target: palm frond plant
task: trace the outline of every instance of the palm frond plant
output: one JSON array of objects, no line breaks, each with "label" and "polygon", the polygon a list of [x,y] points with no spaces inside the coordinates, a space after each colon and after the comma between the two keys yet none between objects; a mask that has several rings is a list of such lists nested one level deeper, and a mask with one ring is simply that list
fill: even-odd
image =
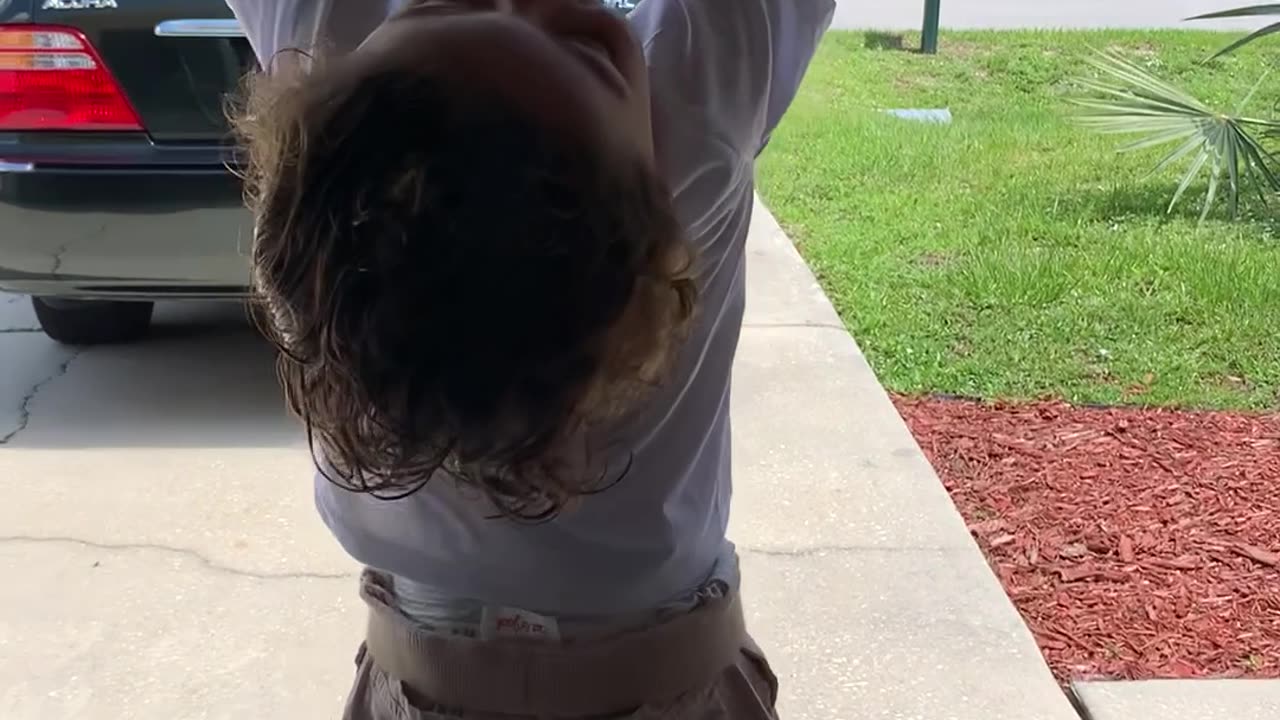
[{"label": "palm frond plant", "polygon": [[[1262,4],[1231,9],[1203,14],[1187,18],[1188,21],[1249,17],[1257,17],[1280,16],[1280,4]],[[1260,38],[1280,32],[1280,21],[1267,25],[1228,45],[1213,55],[1210,59],[1216,58],[1230,53]]]},{"label": "palm frond plant", "polygon": [[1231,114],[1217,111],[1132,63],[1115,51],[1098,52],[1089,62],[1102,76],[1077,81],[1086,94],[1072,100],[1080,109],[1077,120],[1085,126],[1105,134],[1127,134],[1139,137],[1120,148],[1123,153],[1172,144],[1172,148],[1152,170],[1151,176],[1183,160],[1186,168],[1167,210],[1171,211],[1198,176],[1207,172],[1208,184],[1199,219],[1203,222],[1220,193],[1224,194],[1232,218],[1238,217],[1241,192],[1251,188],[1265,205],[1271,195],[1280,191],[1280,164],[1258,139],[1269,132],[1280,132],[1280,121],[1241,115],[1265,75]]}]

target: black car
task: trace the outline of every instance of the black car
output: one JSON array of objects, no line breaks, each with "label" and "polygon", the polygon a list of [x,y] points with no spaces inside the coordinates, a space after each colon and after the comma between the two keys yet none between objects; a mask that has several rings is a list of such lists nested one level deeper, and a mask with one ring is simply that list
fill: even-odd
[{"label": "black car", "polygon": [[[156,299],[242,299],[247,289],[251,221],[242,207],[240,185],[227,167],[235,160],[224,109],[227,97],[257,64],[224,0],[0,0],[0,290],[30,295],[41,327],[54,340],[75,345],[136,339],[147,331]],[[635,6],[631,0],[603,0],[623,13]]]},{"label": "black car", "polygon": [[238,183],[227,167],[233,156],[224,109],[225,100],[256,61],[223,0],[0,0],[0,290],[31,295],[38,319],[48,335],[62,342],[81,344],[127,340],[141,336],[149,325],[153,300],[164,298],[241,298],[248,282],[246,255],[251,229]]}]

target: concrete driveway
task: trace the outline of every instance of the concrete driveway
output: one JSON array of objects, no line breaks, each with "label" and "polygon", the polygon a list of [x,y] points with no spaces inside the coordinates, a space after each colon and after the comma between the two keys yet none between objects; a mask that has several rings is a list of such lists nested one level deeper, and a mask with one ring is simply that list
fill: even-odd
[{"label": "concrete driveway", "polygon": [[355,568],[330,538],[311,508],[306,455],[278,400],[267,347],[251,333],[234,305],[162,307],[154,339],[136,346],[69,352],[37,334],[25,298],[0,296],[0,438],[7,438],[0,454],[0,652],[0,717],[10,720],[161,718],[332,718],[345,693],[362,618],[354,592]]}]

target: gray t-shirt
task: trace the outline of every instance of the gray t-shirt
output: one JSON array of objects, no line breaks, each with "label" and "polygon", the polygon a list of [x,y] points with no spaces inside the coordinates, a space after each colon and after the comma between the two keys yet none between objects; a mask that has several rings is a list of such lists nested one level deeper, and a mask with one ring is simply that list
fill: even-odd
[{"label": "gray t-shirt", "polygon": [[[692,333],[669,383],[649,400],[638,421],[627,425],[623,446],[632,454],[632,466],[621,482],[546,523],[533,525],[492,518],[492,507],[446,480],[428,483],[420,492],[399,501],[385,501],[339,489],[317,475],[314,492],[321,516],[354,559],[429,588],[439,595],[558,615],[600,616],[630,613],[666,605],[705,583],[722,557],[733,552],[726,536],[731,494],[730,384],[745,302],[745,242],[752,210],[754,161],[792,99],[835,7],[833,0],[644,0],[631,16],[633,30],[643,43],[650,71],[660,166],[674,194],[679,218],[700,254],[700,307]],[[260,58],[269,58],[282,48],[309,47],[317,33],[331,46],[356,46],[397,0],[228,0]]]}]

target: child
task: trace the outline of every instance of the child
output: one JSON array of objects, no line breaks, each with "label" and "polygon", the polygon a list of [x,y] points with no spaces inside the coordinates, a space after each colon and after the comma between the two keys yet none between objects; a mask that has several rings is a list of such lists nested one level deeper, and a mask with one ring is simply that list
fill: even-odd
[{"label": "child", "polygon": [[228,0],[269,74],[254,79],[236,124],[248,149],[248,202],[256,217],[254,278],[290,407],[304,422],[317,457],[316,503],[345,550],[367,566],[361,590],[372,611],[346,718],[774,718],[777,680],[743,626],[736,552],[725,537],[730,497],[730,376],[745,304],[744,247],[753,199],[753,162],[791,100],[833,10],[833,0],[644,0],[628,21],[595,0],[424,0],[393,11],[385,0]]}]

